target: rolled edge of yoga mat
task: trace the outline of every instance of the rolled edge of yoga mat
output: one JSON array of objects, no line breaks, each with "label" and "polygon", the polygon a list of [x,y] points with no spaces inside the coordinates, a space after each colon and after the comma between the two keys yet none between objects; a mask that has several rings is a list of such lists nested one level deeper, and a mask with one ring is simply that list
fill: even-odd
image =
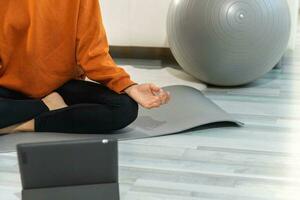
[{"label": "rolled edge of yoga mat", "polygon": [[[141,107],[137,120],[127,127],[121,130],[116,131],[109,134],[76,134],[54,133],[19,133],[2,136],[0,138],[0,152],[4,152],[15,151],[15,145],[22,143],[43,142],[54,141],[72,140],[98,138],[96,139],[128,140],[139,139],[174,134],[179,134],[183,132],[197,127],[212,128],[212,126],[206,126],[209,124],[213,124],[221,122],[228,122],[233,126],[242,126],[243,124],[234,118],[213,102],[211,100],[204,96],[202,92],[192,87],[180,85],[176,85],[172,86],[164,87],[165,90],[170,91],[172,98],[170,102],[158,109],[148,110]],[[225,124],[219,124],[223,126]]]}]

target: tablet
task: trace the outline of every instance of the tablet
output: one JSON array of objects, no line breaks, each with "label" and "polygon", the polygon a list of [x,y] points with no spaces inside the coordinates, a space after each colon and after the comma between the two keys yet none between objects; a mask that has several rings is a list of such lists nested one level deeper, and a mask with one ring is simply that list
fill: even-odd
[{"label": "tablet", "polygon": [[22,193],[23,199],[34,199],[38,197],[39,200],[49,199],[57,198],[61,195],[62,199],[77,199],[75,194],[79,193],[83,196],[90,195],[95,196],[95,199],[104,196],[114,196],[109,199],[118,199],[119,190],[118,187],[118,146],[116,141],[102,140],[82,140],[40,143],[22,144],[17,145],[17,150],[22,183],[23,189]]}]

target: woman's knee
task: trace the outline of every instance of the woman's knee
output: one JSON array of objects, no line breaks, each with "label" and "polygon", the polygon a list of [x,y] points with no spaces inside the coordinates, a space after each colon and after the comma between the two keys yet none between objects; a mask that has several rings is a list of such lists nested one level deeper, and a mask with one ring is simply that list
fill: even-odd
[{"label": "woman's knee", "polygon": [[115,119],[116,123],[118,129],[126,127],[134,121],[135,121],[138,115],[139,106],[138,106],[137,102],[127,95],[121,95],[120,98],[121,98],[120,102],[119,107],[117,110]]}]

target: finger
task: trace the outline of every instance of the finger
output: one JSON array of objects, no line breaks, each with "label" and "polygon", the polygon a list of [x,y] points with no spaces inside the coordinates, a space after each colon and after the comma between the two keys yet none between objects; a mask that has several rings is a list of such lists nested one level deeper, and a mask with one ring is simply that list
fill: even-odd
[{"label": "finger", "polygon": [[167,90],[167,102],[165,103],[168,103],[170,101],[171,97],[170,91],[169,93]]},{"label": "finger", "polygon": [[155,96],[153,99],[153,103],[161,103],[161,99],[160,94],[159,96]]},{"label": "finger", "polygon": [[149,102],[149,105],[151,105],[155,104],[160,105],[161,103],[160,97],[156,96],[158,97],[154,97],[152,101]]},{"label": "finger", "polygon": [[156,95],[158,94],[156,93],[159,93],[161,89],[161,88],[157,86],[154,84],[150,84],[150,88],[153,94]]},{"label": "finger", "polygon": [[169,94],[167,93],[165,93],[163,97],[163,104],[167,104],[169,102],[170,98]]},{"label": "finger", "polygon": [[151,83],[150,86],[152,89],[159,92],[161,89],[161,88],[156,85]]},{"label": "finger", "polygon": [[162,104],[166,104],[167,99],[168,97],[166,92],[164,92],[160,94],[161,105]]},{"label": "finger", "polygon": [[167,104],[169,102],[170,98],[170,92],[166,92],[166,99],[165,103]]},{"label": "finger", "polygon": [[154,108],[158,108],[162,105],[159,103],[154,103],[149,106],[151,108],[149,109]]},{"label": "finger", "polygon": [[148,109],[157,108],[161,106],[157,103],[152,103],[154,104],[149,104],[142,106]]},{"label": "finger", "polygon": [[162,104],[166,104],[167,103],[169,99],[169,95],[168,92],[164,91],[161,93],[161,98]]},{"label": "finger", "polygon": [[144,106],[145,105],[144,107],[152,107],[154,105],[160,105],[161,104],[160,100],[161,99],[157,96],[154,97],[150,99],[152,100],[147,100],[149,101],[145,102]]}]

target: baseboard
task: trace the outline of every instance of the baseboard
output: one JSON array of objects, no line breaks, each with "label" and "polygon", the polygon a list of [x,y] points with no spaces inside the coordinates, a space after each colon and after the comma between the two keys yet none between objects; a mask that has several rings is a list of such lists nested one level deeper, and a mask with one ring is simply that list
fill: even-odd
[{"label": "baseboard", "polygon": [[167,48],[147,47],[134,47],[116,46],[110,46],[110,54],[115,58],[125,58],[144,59],[155,59],[172,61],[176,62],[174,57],[170,49],[171,48]]}]

